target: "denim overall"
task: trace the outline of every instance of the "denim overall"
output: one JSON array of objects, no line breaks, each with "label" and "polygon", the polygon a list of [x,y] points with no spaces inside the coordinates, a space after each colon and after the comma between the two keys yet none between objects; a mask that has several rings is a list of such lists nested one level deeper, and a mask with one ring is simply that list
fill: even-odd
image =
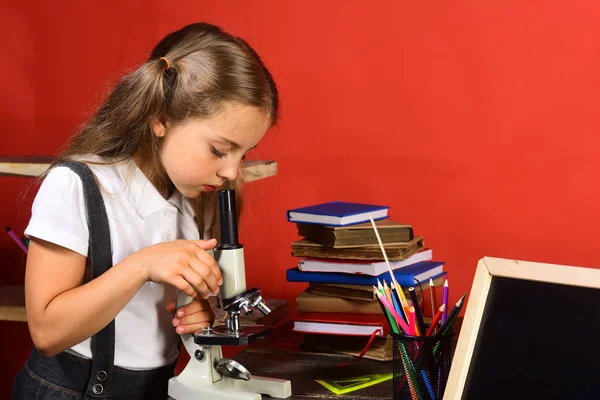
[{"label": "denim overall", "polygon": [[[151,370],[128,370],[113,365],[115,341],[115,324],[114,320],[91,338],[92,360],[86,359],[64,352],[52,357],[45,357],[34,348],[25,364],[17,376],[12,389],[11,400],[71,400],[94,399],[152,400],[157,399],[164,400],[168,398],[168,381],[174,374],[175,364]],[[85,164],[72,161],[66,161],[59,164],[69,168],[79,175],[82,181],[88,218],[89,238],[89,258],[91,262],[93,279],[97,277],[112,267],[112,256],[110,234],[107,215],[102,197],[92,172]]]}]

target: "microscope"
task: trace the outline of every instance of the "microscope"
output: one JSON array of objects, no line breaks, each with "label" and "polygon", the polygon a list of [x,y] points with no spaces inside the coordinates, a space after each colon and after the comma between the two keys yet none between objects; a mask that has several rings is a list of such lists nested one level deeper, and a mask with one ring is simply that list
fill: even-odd
[{"label": "microscope", "polygon": [[[275,398],[287,398],[291,396],[291,381],[252,375],[247,369],[233,359],[223,358],[221,345],[247,345],[272,333],[272,327],[264,325],[255,325],[243,326],[240,321],[240,314],[249,315],[255,307],[267,316],[271,311],[264,302],[259,288],[246,289],[245,269],[243,247],[238,240],[235,194],[234,190],[217,191],[217,202],[220,233],[220,241],[213,254],[222,272],[223,284],[220,289],[222,297],[222,306],[227,314],[224,325],[209,327],[192,335],[181,335],[185,349],[190,355],[190,359],[183,372],[169,380],[168,394],[170,398],[177,400],[261,400],[263,393]],[[192,298],[180,291],[177,300],[178,308],[192,301]]]}]

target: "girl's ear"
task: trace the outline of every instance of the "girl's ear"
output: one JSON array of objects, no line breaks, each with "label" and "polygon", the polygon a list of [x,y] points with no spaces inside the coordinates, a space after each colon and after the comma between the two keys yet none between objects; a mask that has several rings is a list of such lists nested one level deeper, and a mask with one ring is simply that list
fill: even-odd
[{"label": "girl's ear", "polygon": [[151,123],[150,123],[153,134],[157,136],[158,137],[164,137],[164,136],[166,132],[166,126],[165,122],[156,117],[155,117],[151,119]]}]

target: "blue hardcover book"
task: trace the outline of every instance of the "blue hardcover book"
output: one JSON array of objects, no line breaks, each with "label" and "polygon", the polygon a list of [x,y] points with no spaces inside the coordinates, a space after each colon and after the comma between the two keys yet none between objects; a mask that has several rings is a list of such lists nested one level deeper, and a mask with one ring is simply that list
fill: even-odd
[{"label": "blue hardcover book", "polygon": [[335,226],[343,226],[356,224],[370,221],[369,213],[375,221],[387,218],[389,206],[376,205],[338,201],[333,201],[325,203],[299,208],[293,209],[287,211],[287,218],[288,222],[307,223]]},{"label": "blue hardcover book", "polygon": [[[368,285],[373,285],[377,286],[377,279],[382,280],[390,281],[390,276],[388,271],[377,276],[373,276],[360,274],[354,274],[323,272],[313,272],[301,271],[297,267],[286,270],[286,277],[288,282],[303,282],[329,284]],[[443,270],[444,262],[436,261],[423,261],[393,271],[396,281],[402,286],[414,286],[427,281],[431,278],[435,279],[441,275],[446,274]]]}]

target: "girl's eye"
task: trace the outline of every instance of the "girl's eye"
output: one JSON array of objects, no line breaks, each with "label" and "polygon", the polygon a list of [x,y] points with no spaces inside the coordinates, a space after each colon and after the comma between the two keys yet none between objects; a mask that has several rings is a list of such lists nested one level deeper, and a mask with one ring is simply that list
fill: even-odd
[{"label": "girl's eye", "polygon": [[222,152],[218,150],[218,149],[213,146],[211,146],[211,150],[214,155],[220,158],[226,157],[227,155],[227,153]]}]

